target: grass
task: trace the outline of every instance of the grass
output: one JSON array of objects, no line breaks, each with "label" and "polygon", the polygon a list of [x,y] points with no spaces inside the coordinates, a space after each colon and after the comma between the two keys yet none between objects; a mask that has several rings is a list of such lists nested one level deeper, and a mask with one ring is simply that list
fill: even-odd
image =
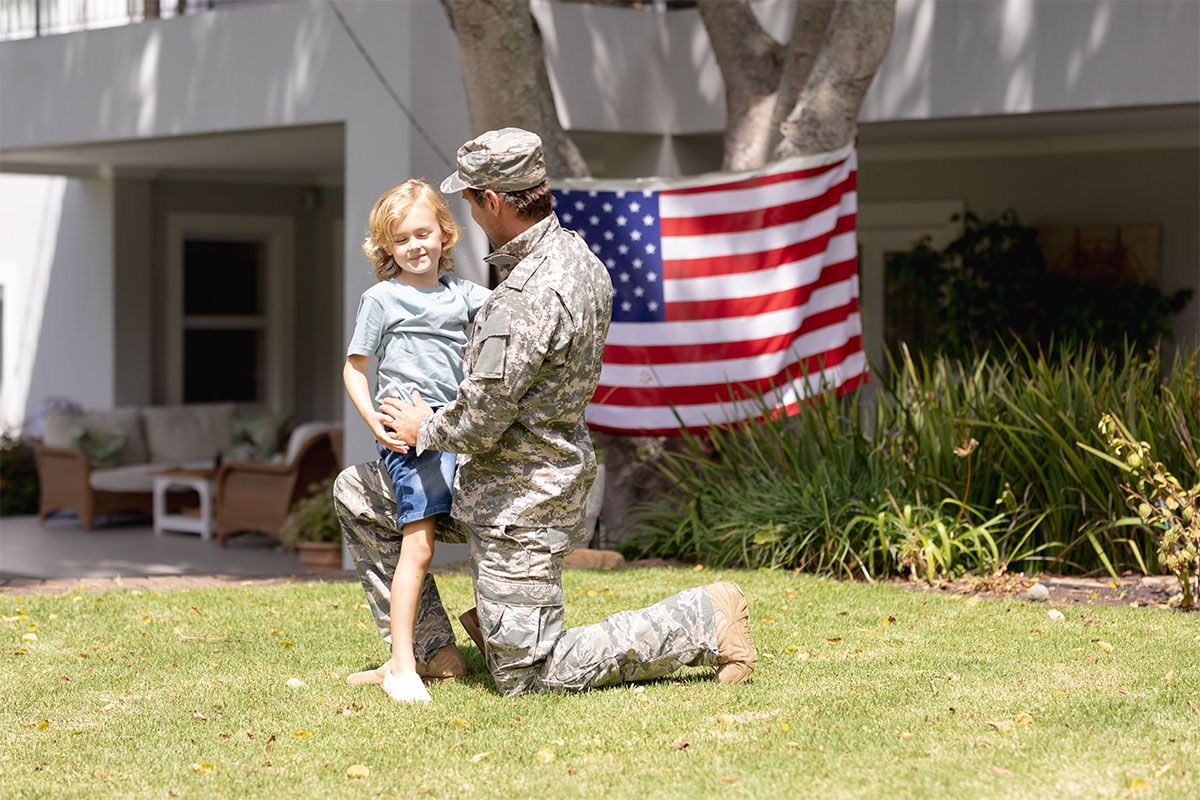
[{"label": "grass", "polygon": [[[4,703],[0,711],[0,795],[6,798],[47,797],[786,797],[1200,797],[1200,627],[1197,616],[1149,609],[1068,607],[1065,622],[1050,622],[1045,605],[951,597],[779,572],[732,572],[749,595],[760,664],[751,685],[725,688],[709,681],[710,670],[694,670],[636,689],[627,686],[579,694],[502,698],[492,691],[476,649],[465,648],[472,674],[465,682],[433,686],[435,702],[429,709],[394,706],[374,687],[351,689],[340,682],[345,673],[378,663],[385,654],[355,583],[253,588],[0,596]],[[683,568],[566,573],[569,623],[590,622],[712,578]],[[448,608],[465,608],[471,586],[462,574],[440,578]],[[370,768],[369,777],[349,779],[346,768],[359,763]],[[20,641],[34,624],[37,641]]]}]

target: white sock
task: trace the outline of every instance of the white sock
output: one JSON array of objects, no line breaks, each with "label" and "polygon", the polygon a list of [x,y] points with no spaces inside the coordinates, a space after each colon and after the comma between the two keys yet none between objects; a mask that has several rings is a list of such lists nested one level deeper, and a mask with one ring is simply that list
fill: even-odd
[{"label": "white sock", "polygon": [[430,703],[432,699],[421,678],[416,672],[394,673],[390,671],[390,663],[385,669],[382,686],[383,690],[392,700],[402,703],[410,703],[417,702]]}]

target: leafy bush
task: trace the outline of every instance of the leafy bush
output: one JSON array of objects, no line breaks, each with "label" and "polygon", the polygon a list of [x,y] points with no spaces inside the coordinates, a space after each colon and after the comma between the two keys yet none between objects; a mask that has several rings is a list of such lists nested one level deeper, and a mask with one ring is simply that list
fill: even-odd
[{"label": "leafy bush", "polygon": [[975,352],[1015,341],[1034,349],[1059,341],[1073,345],[1085,342],[1119,350],[1128,341],[1139,351],[1153,350],[1161,339],[1171,339],[1168,317],[1184,308],[1193,292],[1186,288],[1165,296],[1155,285],[1134,281],[1112,283],[1078,280],[1049,271],[1040,248],[1037,229],[1022,224],[1011,208],[992,220],[969,213],[951,218],[963,224],[962,234],[940,251],[932,248],[928,237],[888,261],[888,274],[897,299],[921,298],[918,330],[909,332],[909,344],[918,351],[968,358]]},{"label": "leafy bush", "polygon": [[1180,430],[1179,448],[1194,465],[1195,484],[1188,489],[1159,462],[1151,458],[1151,448],[1148,442],[1135,440],[1127,427],[1108,413],[1100,421],[1099,430],[1105,437],[1112,457],[1088,447],[1083,447],[1117,466],[1134,484],[1122,484],[1128,507],[1136,512],[1136,517],[1119,520],[1117,524],[1133,524],[1145,526],[1157,535],[1159,560],[1179,579],[1183,591],[1182,604],[1185,608],[1193,607],[1195,600],[1191,584],[1194,575],[1200,584],[1200,462],[1188,430]]},{"label": "leafy bush", "polygon": [[341,532],[334,508],[332,490],[334,477],[332,477],[309,487],[312,494],[296,503],[284,524],[281,534],[281,540],[285,547],[293,550],[298,542],[340,542]]},{"label": "leafy bush", "polygon": [[38,510],[40,492],[36,469],[35,458],[32,448],[20,439],[19,435],[13,432],[0,433],[0,516],[35,514]]},{"label": "leafy bush", "polygon": [[828,392],[796,416],[712,431],[706,437],[687,437],[684,452],[664,454],[659,467],[674,490],[672,495],[639,509],[643,532],[627,544],[629,553],[697,559],[715,565],[798,568],[820,572],[875,576],[907,570],[926,578],[1016,568],[1114,572],[1126,566],[1149,571],[1158,567],[1155,539],[1148,531],[1113,525],[1125,506],[1118,477],[1101,470],[1075,443],[1104,447],[1095,423],[1106,408],[1120,409],[1121,420],[1162,454],[1166,467],[1182,475],[1188,458],[1170,443],[1180,430],[1200,439],[1200,352],[1179,355],[1164,376],[1157,355],[1126,351],[1112,358],[1093,346],[1062,346],[1047,354],[1016,347],[963,362],[944,356],[914,359],[905,351],[871,402],[863,392],[839,398]]}]

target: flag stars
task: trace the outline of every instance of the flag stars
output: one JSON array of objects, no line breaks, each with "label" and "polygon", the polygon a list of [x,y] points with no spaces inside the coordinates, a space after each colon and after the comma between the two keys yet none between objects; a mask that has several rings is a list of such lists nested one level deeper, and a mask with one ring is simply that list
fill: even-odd
[{"label": "flag stars", "polygon": [[637,297],[641,297],[645,294],[645,290],[641,285],[635,286],[633,290],[633,294]]},{"label": "flag stars", "polygon": [[587,195],[591,198],[595,198],[599,195],[598,194],[596,190],[590,190]]},{"label": "flag stars", "polygon": [[629,203],[628,208],[633,213],[637,213],[641,207],[639,203],[635,201]]},{"label": "flag stars", "polygon": [[569,213],[564,213],[562,216],[562,221],[568,224],[572,222],[573,216]]},{"label": "flag stars", "polygon": [[652,243],[648,243],[645,247],[645,252],[648,254],[654,254],[656,251],[656,246]]},{"label": "flag stars", "polygon": [[629,235],[631,240],[635,241],[639,241],[642,237],[642,233],[638,230],[635,229],[631,231]]},{"label": "flag stars", "polygon": [[616,197],[619,199],[624,199],[627,193],[623,190],[621,190],[616,192]]},{"label": "flag stars", "polygon": [[599,216],[593,215],[589,217],[589,223],[594,226],[598,224],[599,220]]},{"label": "flag stars", "polygon": [[652,271],[648,271],[645,277],[646,281],[652,283],[656,281],[658,277],[656,273]]},{"label": "flag stars", "polygon": [[632,303],[628,301],[622,301],[621,306],[622,310],[627,313],[632,310]]},{"label": "flag stars", "polygon": [[654,193],[650,190],[643,190],[642,195],[646,198],[651,198],[653,194]]},{"label": "flag stars", "polygon": [[591,248],[593,252],[598,254],[602,250],[601,246],[598,242],[591,244]]},{"label": "flag stars", "polygon": [[606,266],[611,269],[615,268],[616,264],[616,260],[611,258],[610,258],[605,261]]},{"label": "flag stars", "polygon": [[622,244],[618,245],[618,251],[620,255],[625,255],[628,253],[629,249],[628,245],[622,243]]},{"label": "flag stars", "polygon": [[576,201],[574,204],[574,208],[578,211],[583,211],[585,208],[585,203],[582,201]]},{"label": "flag stars", "polygon": [[628,220],[624,215],[616,217],[616,221],[619,226],[625,226]]},{"label": "flag stars", "polygon": [[631,277],[628,272],[621,272],[618,276],[619,280],[623,283],[627,283]]},{"label": "flag stars", "polygon": [[604,239],[609,241],[613,240],[615,234],[610,230],[606,230],[603,234]]},{"label": "flag stars", "polygon": [[611,213],[613,209],[613,205],[608,202],[602,203],[602,209],[606,214]]},{"label": "flag stars", "polygon": [[636,269],[641,269],[644,263],[641,258],[635,257],[632,261],[632,266]]},{"label": "flag stars", "polygon": [[659,305],[657,301],[652,300],[647,303],[647,306],[650,311],[657,311]]},{"label": "flag stars", "polygon": [[644,226],[649,227],[654,223],[654,217],[650,215],[645,215],[643,219]]}]

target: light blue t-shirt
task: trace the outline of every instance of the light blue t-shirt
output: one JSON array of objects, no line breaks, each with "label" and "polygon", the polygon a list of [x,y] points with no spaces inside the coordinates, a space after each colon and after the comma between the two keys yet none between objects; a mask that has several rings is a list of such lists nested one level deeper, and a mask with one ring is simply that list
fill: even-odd
[{"label": "light blue t-shirt", "polygon": [[411,389],[418,389],[426,402],[435,407],[446,405],[456,397],[463,377],[463,354],[467,339],[467,328],[490,294],[490,290],[468,280],[449,275],[440,275],[437,288],[418,288],[394,279],[379,282],[363,293],[359,303],[354,332],[346,354],[375,356],[377,361],[376,403],[387,397],[398,397],[411,401]]}]

